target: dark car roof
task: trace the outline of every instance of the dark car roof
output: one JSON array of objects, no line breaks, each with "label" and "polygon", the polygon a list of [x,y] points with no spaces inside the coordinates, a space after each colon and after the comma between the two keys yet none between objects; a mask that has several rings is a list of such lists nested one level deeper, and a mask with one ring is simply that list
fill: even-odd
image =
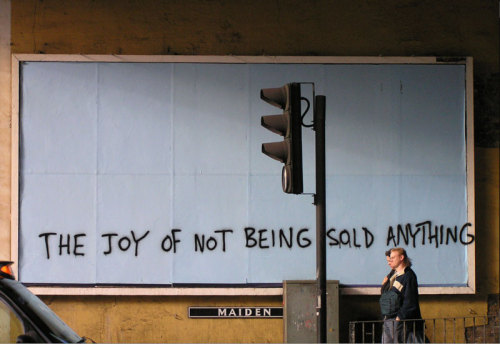
[{"label": "dark car roof", "polygon": [[23,312],[46,337],[51,342],[82,342],[85,340],[78,335],[68,326],[44,303],[36,296],[32,293],[21,283],[15,280],[7,278],[0,278],[0,292],[7,296],[21,312]]}]

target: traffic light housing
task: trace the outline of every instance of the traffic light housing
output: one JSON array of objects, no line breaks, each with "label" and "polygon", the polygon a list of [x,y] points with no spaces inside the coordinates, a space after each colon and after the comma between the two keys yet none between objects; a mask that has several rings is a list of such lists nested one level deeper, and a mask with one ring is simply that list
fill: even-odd
[{"label": "traffic light housing", "polygon": [[300,83],[289,83],[280,88],[273,88],[261,89],[260,95],[261,99],[274,106],[281,108],[283,112],[282,114],[270,115],[261,117],[261,125],[271,131],[284,137],[283,141],[267,143],[262,143],[262,152],[272,158],[284,163],[282,171],[282,188],[285,193],[301,194],[303,190],[302,149],[302,139],[301,96]]}]

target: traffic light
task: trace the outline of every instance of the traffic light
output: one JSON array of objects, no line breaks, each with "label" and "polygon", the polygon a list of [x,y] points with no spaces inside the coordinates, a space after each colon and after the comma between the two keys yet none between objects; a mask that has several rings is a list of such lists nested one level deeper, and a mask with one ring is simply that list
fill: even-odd
[{"label": "traffic light", "polygon": [[283,114],[271,115],[261,117],[261,125],[271,131],[285,137],[283,141],[279,142],[262,143],[262,152],[272,158],[284,163],[282,171],[282,188],[285,193],[301,194],[303,192],[302,147],[301,137],[302,131],[301,104],[301,98],[300,83],[289,83],[280,88],[275,88],[261,89],[260,95],[261,99],[283,110]]}]

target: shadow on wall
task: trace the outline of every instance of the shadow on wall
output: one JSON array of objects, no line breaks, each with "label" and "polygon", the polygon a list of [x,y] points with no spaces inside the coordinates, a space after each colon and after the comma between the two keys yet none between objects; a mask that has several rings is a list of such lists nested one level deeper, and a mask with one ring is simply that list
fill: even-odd
[{"label": "shadow on wall", "polygon": [[476,146],[483,147],[497,148],[500,147],[500,102],[498,101],[500,98],[500,73],[496,73],[485,79],[479,78],[474,79],[474,108],[475,142]]},{"label": "shadow on wall", "polygon": [[349,343],[349,322],[354,321],[377,320],[381,319],[379,304],[379,295],[361,296],[344,296],[346,295],[340,297],[339,304],[339,341],[342,343]]}]

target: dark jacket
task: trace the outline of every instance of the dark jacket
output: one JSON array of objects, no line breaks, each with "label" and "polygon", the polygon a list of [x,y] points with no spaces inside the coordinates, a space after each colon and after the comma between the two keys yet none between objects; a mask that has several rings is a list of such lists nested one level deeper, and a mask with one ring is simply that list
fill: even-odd
[{"label": "dark jacket", "polygon": [[419,300],[417,276],[414,272],[410,267],[406,267],[403,274],[397,276],[391,290],[393,290],[400,295],[400,307],[397,315],[401,320],[412,319],[421,319],[421,314],[419,304]]},{"label": "dark jacket", "polygon": [[394,275],[395,271],[393,270],[391,270],[389,274],[386,276],[387,278],[386,282],[381,286],[381,293],[382,293],[389,290],[390,288],[390,278]]}]

